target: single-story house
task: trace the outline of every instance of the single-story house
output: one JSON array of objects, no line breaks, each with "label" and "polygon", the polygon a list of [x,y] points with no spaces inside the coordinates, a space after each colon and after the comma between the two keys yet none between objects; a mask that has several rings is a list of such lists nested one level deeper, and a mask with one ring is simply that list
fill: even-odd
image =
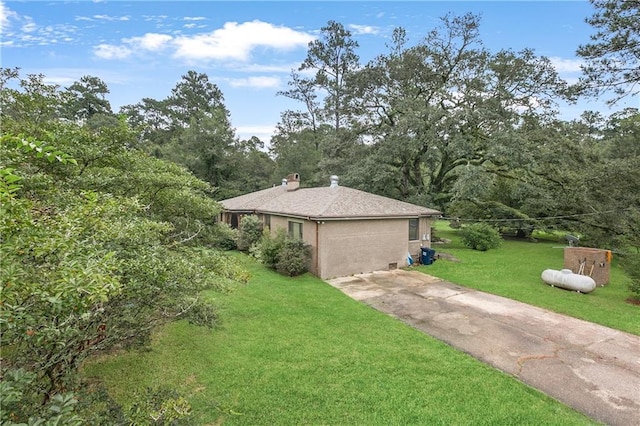
[{"label": "single-story house", "polygon": [[338,177],[332,176],[329,186],[313,188],[301,188],[299,174],[292,174],[282,181],[281,185],[221,201],[223,208],[220,219],[237,229],[243,215],[257,215],[273,234],[279,228],[284,228],[290,236],[301,238],[312,247],[311,272],[323,279],[381,270],[393,269],[407,265],[409,253],[417,262],[422,247],[430,247],[432,221],[441,215],[439,211],[350,188],[338,185]]}]

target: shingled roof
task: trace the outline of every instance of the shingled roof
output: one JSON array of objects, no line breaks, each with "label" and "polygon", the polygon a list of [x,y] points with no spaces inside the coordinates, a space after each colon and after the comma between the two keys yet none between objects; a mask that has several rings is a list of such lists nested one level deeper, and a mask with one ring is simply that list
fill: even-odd
[{"label": "shingled roof", "polygon": [[288,191],[286,186],[279,186],[220,201],[225,210],[235,212],[272,214],[318,220],[368,218],[378,218],[432,216],[442,214],[439,211],[377,195],[342,186],[311,188],[300,188]]}]

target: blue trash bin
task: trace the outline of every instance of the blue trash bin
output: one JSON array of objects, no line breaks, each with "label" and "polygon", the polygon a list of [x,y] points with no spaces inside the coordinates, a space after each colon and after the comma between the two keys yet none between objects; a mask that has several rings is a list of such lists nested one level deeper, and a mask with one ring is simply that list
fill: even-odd
[{"label": "blue trash bin", "polygon": [[421,263],[424,265],[431,265],[435,260],[435,250],[425,247],[421,247]]}]

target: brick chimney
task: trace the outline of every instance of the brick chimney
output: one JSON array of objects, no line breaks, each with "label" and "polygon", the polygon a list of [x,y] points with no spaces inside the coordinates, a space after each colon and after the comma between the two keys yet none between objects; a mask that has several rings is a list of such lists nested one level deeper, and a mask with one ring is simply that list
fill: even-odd
[{"label": "brick chimney", "polygon": [[286,188],[287,191],[294,191],[298,189],[300,185],[300,177],[298,173],[292,173],[287,176],[286,181],[287,181]]}]

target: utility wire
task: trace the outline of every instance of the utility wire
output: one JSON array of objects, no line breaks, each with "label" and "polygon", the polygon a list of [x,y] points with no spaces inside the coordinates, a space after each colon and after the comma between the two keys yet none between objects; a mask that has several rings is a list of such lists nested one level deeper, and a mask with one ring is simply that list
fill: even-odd
[{"label": "utility wire", "polygon": [[531,221],[538,221],[547,220],[562,219],[597,215],[635,210],[632,206],[628,208],[603,211],[597,212],[567,215],[551,216],[542,217],[526,218],[500,219],[483,219],[471,218],[467,219],[454,217],[440,217],[440,219],[445,220],[457,221],[464,222],[503,222],[524,221],[522,222]]}]

